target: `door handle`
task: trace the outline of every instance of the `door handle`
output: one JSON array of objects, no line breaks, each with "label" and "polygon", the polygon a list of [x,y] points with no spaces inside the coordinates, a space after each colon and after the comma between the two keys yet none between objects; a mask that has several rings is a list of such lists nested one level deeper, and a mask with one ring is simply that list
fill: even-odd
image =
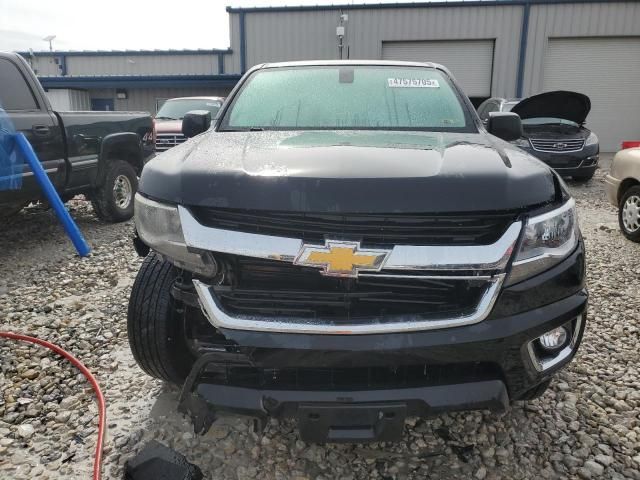
[{"label": "door handle", "polygon": [[50,134],[50,129],[48,126],[44,125],[33,125],[32,130],[35,135],[42,136],[46,136]]}]

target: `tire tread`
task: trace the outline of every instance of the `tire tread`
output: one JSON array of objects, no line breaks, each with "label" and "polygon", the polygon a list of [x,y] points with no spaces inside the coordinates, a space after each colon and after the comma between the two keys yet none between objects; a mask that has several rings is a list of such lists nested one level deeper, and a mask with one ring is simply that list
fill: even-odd
[{"label": "tire tread", "polygon": [[184,341],[181,330],[175,316],[175,305],[170,289],[178,275],[175,267],[152,251],[145,259],[134,282],[127,312],[127,327],[129,340],[132,352],[136,361],[145,372],[154,377],[173,383],[180,384],[189,372],[193,359]]},{"label": "tire tread", "polygon": [[618,211],[618,218],[619,226],[623,235],[628,239],[636,243],[640,243],[640,228],[634,232],[627,232],[624,226],[622,215],[622,210],[623,206],[626,201],[631,195],[635,195],[640,196],[640,185],[632,185],[623,192],[620,197],[620,201]]}]

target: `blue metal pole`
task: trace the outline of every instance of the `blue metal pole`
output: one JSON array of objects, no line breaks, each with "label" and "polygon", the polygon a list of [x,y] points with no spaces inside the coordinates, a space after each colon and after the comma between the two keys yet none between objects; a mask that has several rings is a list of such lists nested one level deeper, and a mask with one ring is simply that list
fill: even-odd
[{"label": "blue metal pole", "polygon": [[40,185],[46,196],[48,201],[51,205],[80,256],[84,257],[89,254],[90,248],[74,221],[68,212],[50,180],[31,145],[23,133],[16,133],[15,138],[16,144],[21,151],[32,170],[37,181]]}]

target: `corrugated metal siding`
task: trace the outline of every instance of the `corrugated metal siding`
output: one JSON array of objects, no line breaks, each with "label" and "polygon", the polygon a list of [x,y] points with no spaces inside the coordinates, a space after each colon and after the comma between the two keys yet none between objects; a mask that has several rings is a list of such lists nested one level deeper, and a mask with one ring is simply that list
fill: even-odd
[{"label": "corrugated metal siding", "polygon": [[[491,95],[515,96],[520,34],[523,11],[523,5],[479,6],[460,6],[450,7],[427,7],[344,10],[350,16],[346,26],[344,57],[367,59],[381,59],[383,42],[398,41],[470,40],[495,40]],[[603,2],[599,3],[532,5],[524,74],[524,91],[526,95],[542,91],[544,76],[544,58],[549,38],[603,36],[640,36],[640,2]],[[247,68],[255,64],[270,61],[337,58],[338,52],[335,29],[339,22],[340,10],[245,12]],[[166,56],[158,55],[144,56],[132,54],[121,56],[67,57],[68,75],[165,74],[218,74],[218,63],[216,54]],[[229,14],[230,35],[233,54],[225,55],[225,73],[240,73],[240,13]],[[48,57],[36,57],[32,64],[40,76],[59,75],[61,68]]]},{"label": "corrugated metal siding", "polygon": [[33,57],[25,57],[28,62],[37,75],[42,76],[57,76],[61,75],[61,69],[59,65],[54,58],[48,56],[44,57],[39,57],[35,56]]},{"label": "corrugated metal siding", "polygon": [[79,111],[85,111],[90,110],[90,96],[88,91],[84,90],[80,90],[71,89],[69,92],[70,101],[72,110]]},{"label": "corrugated metal siding", "polygon": [[112,56],[75,56],[67,57],[67,68],[70,75],[78,76],[89,75],[167,75],[218,74],[218,57],[214,54],[194,54],[192,55],[134,55]]},{"label": "corrugated metal siding", "polygon": [[269,62],[320,59],[336,59],[338,50],[336,36],[336,29],[339,13],[335,11],[318,11],[314,12],[250,13],[246,14],[247,68],[260,63]]},{"label": "corrugated metal siding", "polygon": [[[347,10],[349,17],[346,27],[344,56],[348,50],[351,59],[381,59],[383,41],[445,40],[495,40],[494,62],[495,66],[492,76],[492,95],[514,96],[519,48],[518,42],[522,17],[522,6],[497,6],[459,7],[453,8],[435,7]],[[338,59],[336,28],[339,22],[340,10],[289,12],[246,12],[247,52],[247,67],[263,62],[310,59]],[[240,45],[232,39],[232,47],[236,52]]]},{"label": "corrugated metal siding", "polygon": [[541,92],[543,88],[544,68],[544,57],[547,51],[549,38],[575,37],[622,36],[640,36],[640,2],[605,2],[601,3],[554,5],[533,5],[531,9],[524,78],[524,95],[529,95]]},{"label": "corrugated metal siding", "polygon": [[543,91],[560,90],[573,90],[589,95],[593,108],[587,120],[587,126],[599,136],[602,151],[617,151],[623,140],[640,139],[640,37],[617,37],[619,38],[559,39],[549,39],[544,65],[545,74],[542,87]]},{"label": "corrugated metal siding", "polygon": [[489,97],[491,93],[491,84],[494,44],[493,40],[458,40],[454,41],[446,41],[382,42],[382,58],[392,60],[421,61],[430,61],[446,65],[464,90],[467,95],[475,97]]},{"label": "corrugated metal siding", "polygon": [[115,89],[100,89],[90,90],[91,98],[115,98],[114,108],[119,111],[147,111],[152,114],[156,114],[156,101],[160,99],[164,99],[189,96],[220,96],[225,97],[231,89],[207,88],[147,88],[143,89],[127,89],[128,99],[117,99],[115,93]]},{"label": "corrugated metal siding", "polygon": [[90,110],[90,97],[88,91],[84,90],[66,89],[52,89],[46,92],[46,95],[49,100],[53,110],[60,111],[83,111]]},{"label": "corrugated metal siding", "polygon": [[228,55],[225,55],[225,72],[230,73],[240,73],[240,29],[239,25],[240,23],[238,14],[229,14],[229,18],[230,44],[232,49],[232,53]]}]

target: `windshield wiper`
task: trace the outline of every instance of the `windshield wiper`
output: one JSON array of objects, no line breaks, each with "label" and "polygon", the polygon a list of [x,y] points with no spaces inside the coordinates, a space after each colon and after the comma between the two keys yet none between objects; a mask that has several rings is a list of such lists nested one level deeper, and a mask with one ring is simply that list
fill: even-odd
[{"label": "windshield wiper", "polygon": [[158,120],[179,120],[177,119],[172,117],[160,116],[158,116],[154,117]]},{"label": "windshield wiper", "polygon": [[218,130],[221,132],[254,132],[264,131],[264,127],[249,127],[247,128],[222,128]]},{"label": "windshield wiper", "polygon": [[221,128],[217,131],[222,132],[245,132],[249,130],[245,129],[229,128],[228,128]]}]

